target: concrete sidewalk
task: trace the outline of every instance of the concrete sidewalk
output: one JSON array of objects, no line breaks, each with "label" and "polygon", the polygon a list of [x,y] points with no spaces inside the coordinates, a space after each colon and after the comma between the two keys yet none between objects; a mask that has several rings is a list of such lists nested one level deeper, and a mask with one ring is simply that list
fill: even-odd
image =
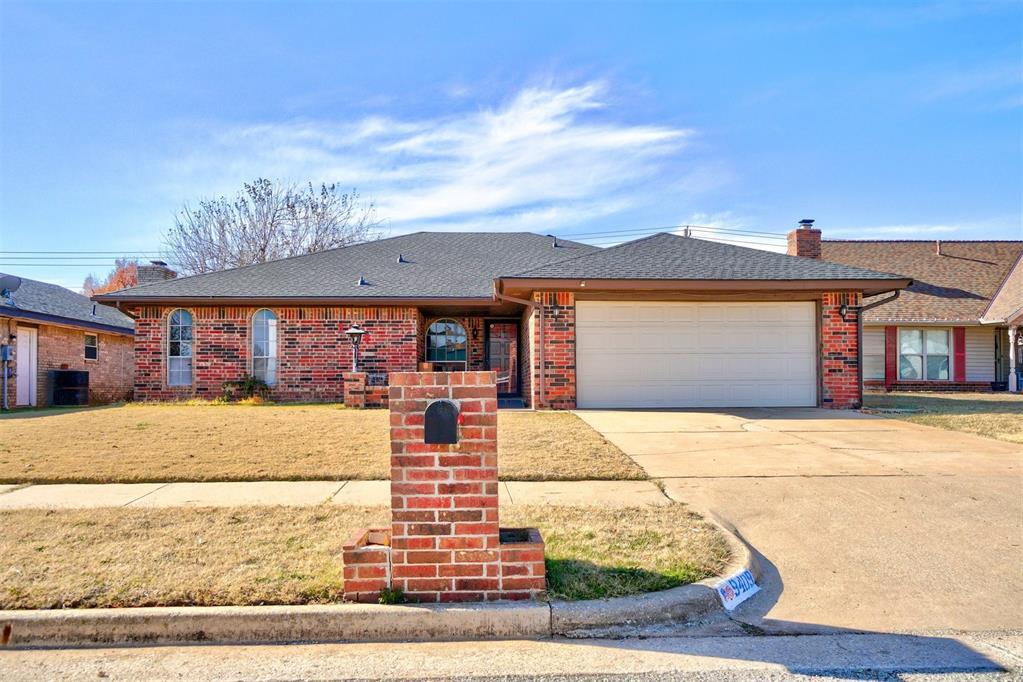
[{"label": "concrete sidewalk", "polygon": [[[310,506],[326,503],[346,505],[387,505],[390,501],[388,481],[269,481],[265,482],[204,482],[113,484],[64,484],[17,486],[0,486],[0,510],[40,508],[61,509],[111,507],[149,507],[277,505]],[[650,481],[569,481],[523,482],[500,482],[500,505],[538,504],[612,506],[661,505],[672,502]]]}]

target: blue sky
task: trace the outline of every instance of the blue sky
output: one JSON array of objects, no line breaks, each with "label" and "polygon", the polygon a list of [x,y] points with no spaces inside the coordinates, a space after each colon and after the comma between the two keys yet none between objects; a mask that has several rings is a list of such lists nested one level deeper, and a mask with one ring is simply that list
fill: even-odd
[{"label": "blue sky", "polygon": [[[77,288],[88,271],[101,272],[112,254],[60,262],[49,253],[33,263],[71,263],[64,266],[19,266],[10,251],[157,251],[174,214],[184,202],[231,191],[257,176],[352,185],[377,204],[388,234],[425,229],[529,230],[584,238],[600,245],[655,228],[689,223],[731,230],[784,233],[803,217],[815,218],[827,237],[952,239],[1023,238],[1023,3],[755,3],[585,4],[100,3],[23,4],[6,0],[0,6],[0,247],[0,269]],[[776,239],[722,233],[718,237],[780,245]]]}]

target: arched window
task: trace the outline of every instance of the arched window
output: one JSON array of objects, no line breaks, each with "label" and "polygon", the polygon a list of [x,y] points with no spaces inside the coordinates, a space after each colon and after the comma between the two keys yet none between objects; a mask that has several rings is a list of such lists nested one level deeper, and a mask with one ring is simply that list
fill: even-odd
[{"label": "arched window", "polygon": [[177,309],[171,313],[168,319],[168,368],[167,381],[169,386],[189,386],[192,382],[193,330],[193,319],[191,313],[183,309]]},{"label": "arched window", "polygon": [[459,371],[465,369],[467,358],[467,337],[465,329],[460,323],[451,319],[443,319],[433,322],[428,328],[426,338],[426,360],[435,364],[439,370]]},{"label": "arched window", "polygon": [[274,313],[267,309],[261,309],[252,318],[252,375],[268,385],[274,385],[276,380],[277,348],[277,319]]}]

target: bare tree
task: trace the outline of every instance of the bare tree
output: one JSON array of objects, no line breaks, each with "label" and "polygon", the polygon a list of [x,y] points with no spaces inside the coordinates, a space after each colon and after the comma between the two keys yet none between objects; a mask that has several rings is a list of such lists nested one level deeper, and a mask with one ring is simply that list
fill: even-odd
[{"label": "bare tree", "polygon": [[370,239],[380,224],[373,203],[362,203],[356,190],[342,191],[336,184],[306,185],[286,184],[261,178],[245,186],[232,200],[225,197],[200,199],[194,208],[186,204],[178,215],[165,241],[172,260],[184,274],[198,274],[331,249]]}]

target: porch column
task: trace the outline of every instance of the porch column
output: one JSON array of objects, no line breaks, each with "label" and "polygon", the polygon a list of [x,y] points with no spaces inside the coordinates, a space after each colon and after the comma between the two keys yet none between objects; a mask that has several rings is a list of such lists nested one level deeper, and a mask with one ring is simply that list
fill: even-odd
[{"label": "porch column", "polygon": [[1018,348],[1022,341],[1021,336],[1023,336],[1019,327],[1011,327],[1008,329],[1009,341],[1009,369],[1008,386],[1010,392],[1019,392],[1023,387],[1019,385],[1017,378],[1016,368],[1016,361],[1018,352]]}]

